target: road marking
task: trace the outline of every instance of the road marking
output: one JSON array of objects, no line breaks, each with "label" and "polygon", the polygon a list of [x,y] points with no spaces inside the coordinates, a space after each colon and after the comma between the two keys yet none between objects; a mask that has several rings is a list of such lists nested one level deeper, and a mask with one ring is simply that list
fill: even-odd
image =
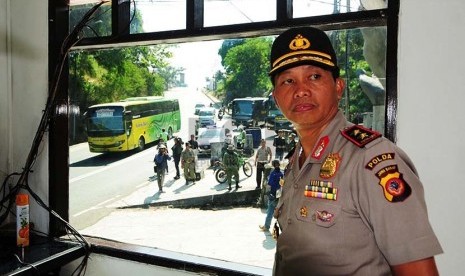
[{"label": "road marking", "polygon": [[149,155],[153,154],[149,151],[144,151],[144,152],[131,156],[131,157],[120,160],[109,165],[99,169],[80,176],[75,177],[71,179],[69,179],[69,184],[70,184],[88,177],[99,173],[114,167],[125,163],[133,160],[134,159],[138,158],[142,155]]},{"label": "road marking", "polygon": [[101,206],[111,201],[115,201],[118,198],[122,196],[120,195],[116,195],[116,196],[107,200],[101,202],[94,206],[77,213],[72,216],[75,217],[76,217],[93,210],[97,210],[97,209],[101,208]]}]

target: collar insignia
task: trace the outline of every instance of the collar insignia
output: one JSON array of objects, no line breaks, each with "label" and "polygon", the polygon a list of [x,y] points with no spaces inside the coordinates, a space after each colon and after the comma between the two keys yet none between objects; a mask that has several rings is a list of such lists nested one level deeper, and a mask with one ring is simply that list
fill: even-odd
[{"label": "collar insignia", "polygon": [[311,156],[316,159],[319,160],[322,156],[324,152],[324,151],[328,145],[330,140],[329,137],[330,136],[323,136],[319,141]]},{"label": "collar insignia", "polygon": [[310,41],[306,38],[304,37],[300,34],[298,34],[291,42],[288,47],[292,50],[301,50],[306,49],[310,47]]}]

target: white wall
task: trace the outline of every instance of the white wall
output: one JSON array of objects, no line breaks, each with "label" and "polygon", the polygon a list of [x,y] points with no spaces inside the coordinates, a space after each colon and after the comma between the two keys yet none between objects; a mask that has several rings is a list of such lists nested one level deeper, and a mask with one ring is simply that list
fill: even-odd
[{"label": "white wall", "polygon": [[[24,166],[46,102],[48,82],[48,1],[12,0],[0,0],[0,96],[2,100],[0,114],[0,134],[1,156],[0,171],[6,169],[6,174],[14,172],[21,172]],[[48,142],[43,142],[40,147],[37,161],[33,168],[34,172],[30,174],[29,183],[32,188],[44,201],[48,203]],[[48,232],[48,218],[46,212],[31,200],[31,219],[40,231]],[[16,183],[17,177],[12,179],[11,183]],[[1,179],[3,182],[4,174]]]},{"label": "white wall", "polygon": [[465,154],[465,128],[464,117],[465,91],[464,87],[465,35],[465,2],[461,0],[410,0],[401,2],[401,8],[399,29],[398,84],[398,144],[409,154],[416,166],[424,185],[430,219],[442,245],[445,253],[436,258],[442,275],[463,275],[465,270],[462,265],[465,248],[465,221],[461,219],[465,208],[465,186],[463,182],[465,178],[465,168],[463,162]]},{"label": "white wall", "polygon": [[[8,136],[9,104],[9,93],[10,95],[9,81],[8,58],[7,54],[9,50],[7,42],[8,23],[7,12],[7,0],[0,0],[0,100],[0,140],[3,145],[7,145],[8,141]],[[0,147],[0,180],[3,180],[8,173],[8,164],[7,166],[9,152],[7,147]]]},{"label": "white wall", "polygon": [[[398,94],[399,99],[397,135],[398,143],[412,158],[424,183],[427,203],[429,208],[430,219],[446,254],[438,256],[437,260],[441,275],[462,275],[464,270],[461,265],[465,251],[465,222],[461,219],[464,208],[465,185],[463,181],[465,174],[462,161],[465,155],[465,144],[460,140],[465,139],[465,125],[462,105],[465,101],[465,93],[462,82],[464,78],[465,31],[465,5],[462,0],[410,0],[401,2],[399,29]],[[8,173],[21,170],[25,161],[46,100],[47,90],[47,1],[13,0],[0,0],[0,163],[1,181],[6,169]],[[30,179],[30,183],[43,199],[47,200],[48,166],[47,145],[43,142],[35,169]],[[38,214],[39,207],[33,207],[31,217],[44,230],[48,220],[44,213]],[[12,36],[8,36],[10,24]],[[6,56],[7,51],[11,51],[11,56]],[[8,123],[11,117],[11,129]]]}]

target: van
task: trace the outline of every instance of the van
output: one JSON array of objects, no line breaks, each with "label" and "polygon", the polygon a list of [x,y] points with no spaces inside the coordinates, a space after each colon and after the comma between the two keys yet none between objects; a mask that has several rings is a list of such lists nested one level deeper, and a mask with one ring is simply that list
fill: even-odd
[{"label": "van", "polygon": [[198,114],[199,118],[199,125],[200,127],[215,126],[216,124],[216,109],[211,107],[205,107],[200,109]]}]

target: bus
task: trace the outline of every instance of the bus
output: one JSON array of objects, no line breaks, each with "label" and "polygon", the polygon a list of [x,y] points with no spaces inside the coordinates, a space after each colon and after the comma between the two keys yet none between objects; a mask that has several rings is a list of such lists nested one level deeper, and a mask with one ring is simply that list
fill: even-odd
[{"label": "bus", "polygon": [[[134,97],[125,99],[119,102],[107,103],[90,106],[86,112],[85,116],[89,150],[98,153],[130,151],[135,149],[139,150],[143,150],[147,144],[158,141],[162,138],[165,140],[171,138],[174,132],[179,132],[181,125],[181,118],[178,99],[168,99],[158,96],[149,96],[147,97]],[[167,137],[161,137],[163,128],[167,134]]]},{"label": "bus", "polygon": [[265,124],[266,112],[264,105],[264,103],[267,98],[263,97],[247,97],[245,98],[237,98],[232,101],[231,106],[231,117],[233,125],[237,126],[241,125],[245,127],[255,127],[260,126]]},{"label": "bus", "polygon": [[279,108],[277,107],[273,97],[271,93],[270,94],[265,102],[266,115],[265,124],[265,125],[267,129],[273,130],[276,132],[281,129],[289,130],[293,131],[293,126],[291,122],[286,119]]}]

